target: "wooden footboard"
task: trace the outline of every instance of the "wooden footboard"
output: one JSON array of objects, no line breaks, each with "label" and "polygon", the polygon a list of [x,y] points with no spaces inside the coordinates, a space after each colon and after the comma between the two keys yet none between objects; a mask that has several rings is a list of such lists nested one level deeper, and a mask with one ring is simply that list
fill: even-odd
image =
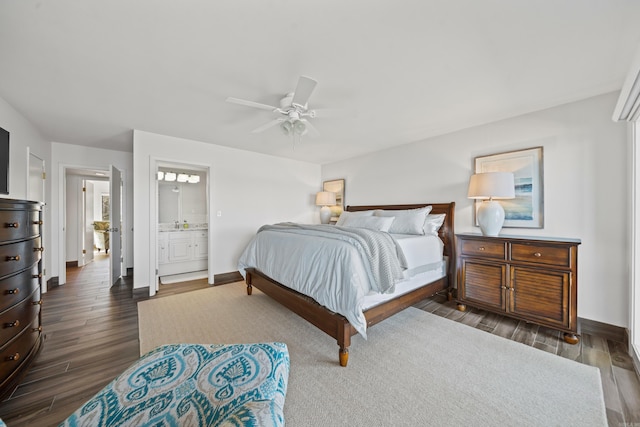
[{"label": "wooden footboard", "polygon": [[[254,268],[246,268],[246,276],[247,292],[250,296],[254,286],[335,339],[339,347],[339,362],[342,367],[347,366],[351,339],[357,332],[345,317],[329,310],[311,298],[283,285],[263,274]],[[444,204],[421,204],[417,205],[369,206],[348,207],[347,210],[353,211],[375,209],[411,209],[429,205],[433,206],[432,214],[447,213],[445,221],[439,232],[440,237],[444,243],[444,255],[448,257],[448,267],[446,276],[398,297],[378,305],[364,312],[368,327],[374,325],[416,303],[435,294],[440,291],[447,290],[453,283],[455,252],[453,245],[455,241],[453,227],[455,202]]]},{"label": "wooden footboard", "polygon": [[[324,307],[311,298],[287,287],[275,281],[253,268],[246,268],[246,275],[247,293],[251,296],[253,287],[255,287],[332,337],[336,339],[339,349],[339,362],[342,367],[347,367],[351,337],[357,333],[355,329],[345,317]],[[449,288],[447,276],[443,278],[364,311],[367,327],[372,326],[416,303],[441,291]]]}]

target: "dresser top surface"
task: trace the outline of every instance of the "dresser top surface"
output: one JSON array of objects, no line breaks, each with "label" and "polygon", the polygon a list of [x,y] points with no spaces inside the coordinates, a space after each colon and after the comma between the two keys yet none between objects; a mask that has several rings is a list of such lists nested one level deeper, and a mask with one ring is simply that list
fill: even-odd
[{"label": "dresser top surface", "polygon": [[574,238],[559,237],[537,236],[533,236],[511,235],[501,234],[497,236],[485,236],[479,233],[458,233],[455,235],[464,238],[492,239],[501,240],[509,240],[528,241],[532,242],[539,241],[553,242],[564,243],[581,244],[581,240]]}]

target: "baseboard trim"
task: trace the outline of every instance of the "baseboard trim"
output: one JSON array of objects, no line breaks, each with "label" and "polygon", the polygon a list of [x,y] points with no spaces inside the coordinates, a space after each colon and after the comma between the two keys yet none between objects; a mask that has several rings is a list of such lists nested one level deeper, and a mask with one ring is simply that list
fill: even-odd
[{"label": "baseboard trim", "polygon": [[244,280],[243,276],[237,271],[232,272],[219,274],[214,275],[214,285],[221,285],[240,281]]},{"label": "baseboard trim", "polygon": [[612,325],[588,319],[580,318],[578,320],[578,330],[579,334],[585,334],[596,335],[618,342],[623,343],[628,347],[628,336],[627,329],[622,327]]},{"label": "baseboard trim", "polygon": [[75,261],[67,261],[66,264],[66,268],[73,268],[78,267],[78,262],[77,260]]},{"label": "baseboard trim", "polygon": [[59,286],[59,277],[57,276],[56,276],[49,278],[46,282],[46,287],[47,291],[49,291]]}]

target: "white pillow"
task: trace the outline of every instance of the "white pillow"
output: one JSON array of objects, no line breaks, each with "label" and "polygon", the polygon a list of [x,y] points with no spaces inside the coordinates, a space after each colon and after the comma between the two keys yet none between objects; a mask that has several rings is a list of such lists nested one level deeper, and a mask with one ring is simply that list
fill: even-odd
[{"label": "white pillow", "polygon": [[367,210],[363,211],[357,211],[353,212],[347,211],[343,211],[340,216],[337,222],[336,223],[337,226],[342,226],[347,219],[347,218],[352,217],[362,217],[373,216],[373,210]]},{"label": "white pillow", "polygon": [[438,232],[443,223],[445,219],[446,214],[428,214],[425,221],[424,226],[424,233],[427,235],[438,235]]},{"label": "white pillow", "polygon": [[432,206],[428,206],[416,209],[400,210],[374,210],[374,216],[383,217],[395,216],[395,219],[390,228],[388,233],[401,234],[409,234],[422,235],[425,233],[424,226],[427,214],[431,211]]},{"label": "white pillow", "polygon": [[388,232],[391,226],[394,221],[395,217],[386,217],[364,216],[350,216],[344,222],[342,226],[346,227],[363,228],[372,230]]}]

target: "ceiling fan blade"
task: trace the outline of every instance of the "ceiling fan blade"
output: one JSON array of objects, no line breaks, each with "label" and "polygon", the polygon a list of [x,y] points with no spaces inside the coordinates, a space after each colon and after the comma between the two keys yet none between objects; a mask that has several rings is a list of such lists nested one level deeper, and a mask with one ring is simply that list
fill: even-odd
[{"label": "ceiling fan blade", "polygon": [[317,81],[309,77],[304,76],[300,76],[298,83],[296,87],[292,101],[292,105],[295,105],[303,107],[306,105],[309,99],[317,84]]},{"label": "ceiling fan blade", "polygon": [[246,100],[230,97],[229,97],[225,100],[228,102],[246,106],[257,108],[270,111],[275,111],[279,107],[276,107],[264,104]]},{"label": "ceiling fan blade", "polygon": [[282,122],[286,120],[282,118],[277,118],[253,130],[252,133],[258,133],[277,125]]}]

